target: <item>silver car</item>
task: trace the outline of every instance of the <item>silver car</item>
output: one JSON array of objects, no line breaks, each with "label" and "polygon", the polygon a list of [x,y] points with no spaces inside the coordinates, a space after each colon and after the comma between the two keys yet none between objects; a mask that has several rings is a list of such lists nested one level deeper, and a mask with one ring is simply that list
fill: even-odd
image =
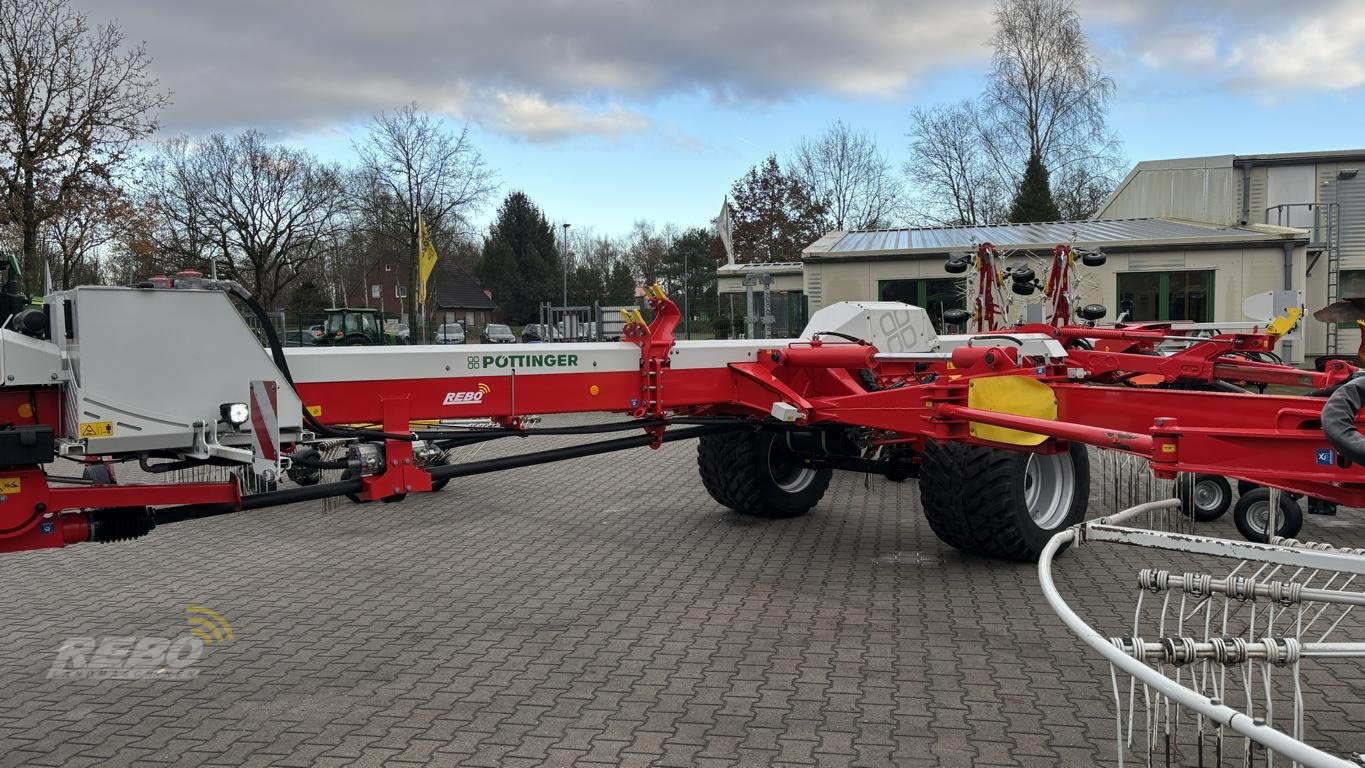
[{"label": "silver car", "polygon": [[465,343],[466,339],[464,327],[458,323],[447,323],[438,326],[434,338],[435,343],[440,344],[461,344]]}]

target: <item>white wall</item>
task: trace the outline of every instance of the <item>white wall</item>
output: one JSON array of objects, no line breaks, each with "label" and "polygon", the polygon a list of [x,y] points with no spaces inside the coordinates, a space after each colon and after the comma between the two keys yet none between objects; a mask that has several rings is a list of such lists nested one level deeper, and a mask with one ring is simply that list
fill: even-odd
[{"label": "white wall", "polygon": [[[1242,302],[1249,295],[1283,288],[1283,249],[1277,245],[1234,249],[1210,250],[1171,250],[1109,254],[1105,266],[1097,268],[1083,268],[1081,303],[1101,303],[1109,309],[1107,320],[1113,320],[1118,314],[1117,275],[1122,272],[1209,270],[1214,272],[1213,312],[1215,321],[1243,322]],[[838,301],[876,299],[879,280],[950,277],[939,258],[908,258],[893,261],[835,262],[806,262],[805,276],[811,311]],[[1294,252],[1294,288],[1307,290],[1309,315],[1303,324],[1307,344],[1297,343],[1294,358],[1303,359],[1305,350],[1310,354],[1321,353],[1325,346],[1325,325],[1311,319],[1311,310],[1317,308],[1313,294],[1318,283],[1325,295],[1325,283],[1317,279],[1322,267],[1315,271],[1313,285],[1305,286],[1305,249],[1300,245]],[[1031,265],[1043,276],[1041,261],[1034,260]],[[818,286],[818,297],[812,287],[813,283]]]}]

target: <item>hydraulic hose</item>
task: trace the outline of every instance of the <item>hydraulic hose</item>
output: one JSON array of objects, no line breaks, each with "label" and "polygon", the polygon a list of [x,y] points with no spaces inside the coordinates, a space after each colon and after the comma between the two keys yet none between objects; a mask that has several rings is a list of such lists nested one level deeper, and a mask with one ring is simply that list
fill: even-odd
[{"label": "hydraulic hose", "polygon": [[1323,430],[1330,445],[1343,456],[1358,464],[1365,464],[1365,441],[1356,424],[1357,415],[1365,402],[1365,375],[1358,373],[1339,386],[1327,400],[1322,409],[1321,420]]},{"label": "hydraulic hose", "polygon": [[[474,475],[583,457],[650,445],[657,439],[650,433],[636,436],[588,443],[568,447],[453,465],[432,467],[427,470],[434,480]],[[360,493],[364,486],[362,477],[337,482],[289,488],[242,497],[240,510],[244,511]],[[194,504],[156,509],[154,525],[228,514],[237,511],[232,504]],[[665,443],[744,428],[741,422],[730,424],[713,424],[666,431],[660,440]]]},{"label": "hydraulic hose", "polygon": [[[427,470],[434,481],[541,464],[651,445],[656,439],[654,435],[644,434],[636,436],[586,443],[569,447],[472,462],[432,467]],[[694,438],[740,428],[736,426],[718,424],[666,431],[660,439],[664,443]]]},{"label": "hydraulic hose", "polygon": [[[285,356],[282,345],[268,314],[256,299],[240,284],[232,282],[226,283],[229,294],[239,299],[252,313],[257,319],[265,335],[275,364],[291,387],[294,388],[294,381]],[[410,434],[401,434],[389,433],[377,430],[353,429],[340,429],[322,424],[305,409],[303,413],[304,422],[317,434],[327,436],[349,438],[356,437],[378,439],[391,439],[409,441],[416,439]]]}]

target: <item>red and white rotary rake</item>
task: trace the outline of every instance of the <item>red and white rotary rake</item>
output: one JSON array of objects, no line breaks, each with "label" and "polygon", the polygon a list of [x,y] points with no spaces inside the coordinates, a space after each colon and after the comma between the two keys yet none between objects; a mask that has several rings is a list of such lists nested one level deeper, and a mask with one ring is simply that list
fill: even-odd
[{"label": "red and white rotary rake", "polygon": [[[1053,534],[1085,518],[1089,483],[1088,445],[1143,457],[1159,477],[1202,475],[1235,478],[1346,506],[1365,506],[1365,443],[1356,428],[1363,386],[1351,364],[1335,361],[1322,373],[1262,361],[1294,317],[1255,331],[1192,339],[1159,324],[1098,326],[1093,306],[1072,310],[1063,286],[1077,256],[1060,247],[1047,289],[1051,316],[1044,323],[1003,326],[995,307],[977,308],[980,332],[940,336],[922,309],[891,302],[844,302],[817,311],[799,339],[682,342],[673,337],[680,313],[660,288],[649,290],[650,322],[636,312],[619,343],[281,349],[266,320],[267,350],[231,303],[238,299],[265,321],[265,313],[240,287],[188,275],[138,288],[83,287],[46,296],[43,309],[24,309],[10,282],[0,349],[0,552],[136,538],[170,522],[341,495],[360,500],[391,500],[440,488],[456,477],[698,437],[701,480],[716,501],[742,514],[776,518],[802,515],[819,502],[835,469],[918,478],[926,517],[937,535],[953,547],[991,557],[1035,559]],[[452,449],[506,437],[615,431],[637,434],[509,457],[451,464]],[[236,475],[211,482],[113,483],[112,465],[131,460],[153,475],[218,466]],[[527,414],[625,413],[623,421],[545,429],[528,423]],[[1240,388],[1252,383],[1300,388],[1302,396],[1254,394]],[[59,457],[85,462],[83,476],[58,476]],[[242,495],[246,477],[264,479],[265,492]],[[1294,521],[1282,518],[1275,532],[1291,536]],[[342,480],[322,483],[322,472],[338,470]],[[487,420],[482,428],[457,425],[469,419]]]}]

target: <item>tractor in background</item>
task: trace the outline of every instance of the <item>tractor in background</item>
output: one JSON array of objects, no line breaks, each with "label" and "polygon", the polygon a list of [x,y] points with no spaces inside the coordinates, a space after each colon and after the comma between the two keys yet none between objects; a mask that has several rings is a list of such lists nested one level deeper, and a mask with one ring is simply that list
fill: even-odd
[{"label": "tractor in background", "polygon": [[402,343],[396,334],[387,332],[380,311],[370,308],[328,308],[322,334],[315,341],[316,346],[364,346],[393,345]]}]

